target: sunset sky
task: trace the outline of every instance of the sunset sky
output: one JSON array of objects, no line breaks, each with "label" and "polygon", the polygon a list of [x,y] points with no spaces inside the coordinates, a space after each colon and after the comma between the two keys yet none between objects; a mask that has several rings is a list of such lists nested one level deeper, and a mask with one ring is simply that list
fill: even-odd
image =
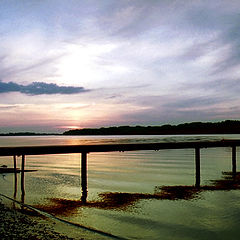
[{"label": "sunset sky", "polygon": [[178,0],[24,0],[0,0],[0,132],[34,131],[39,132],[61,132],[73,128],[130,125],[160,125],[168,123],[173,124],[196,121],[218,121],[226,119],[240,119],[240,0],[226,0]]}]

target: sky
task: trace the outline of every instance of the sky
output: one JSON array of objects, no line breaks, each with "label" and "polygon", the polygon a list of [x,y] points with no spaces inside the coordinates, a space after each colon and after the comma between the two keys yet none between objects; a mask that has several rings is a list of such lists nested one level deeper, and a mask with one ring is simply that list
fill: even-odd
[{"label": "sky", "polygon": [[198,121],[221,121],[227,119],[240,119],[240,0],[228,0],[126,0],[0,0],[0,133],[25,131],[46,132],[63,132],[70,129],[130,125],[159,125]]}]

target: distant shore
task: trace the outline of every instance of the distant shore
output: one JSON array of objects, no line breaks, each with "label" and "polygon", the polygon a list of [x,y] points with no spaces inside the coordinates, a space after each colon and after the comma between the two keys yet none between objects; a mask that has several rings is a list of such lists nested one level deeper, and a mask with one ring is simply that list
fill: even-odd
[{"label": "distant shore", "polygon": [[199,122],[185,123],[177,125],[170,125],[170,124],[159,126],[124,126],[114,127],[90,128],[70,130],[63,133],[65,135],[180,135],[203,134],[240,134],[240,121],[236,120],[225,120],[227,121],[218,122],[212,123],[214,122],[205,122],[207,123]]},{"label": "distant shore", "polygon": [[221,122],[197,122],[185,123],[177,125],[173,125],[167,124],[159,126],[118,126],[110,127],[92,128],[74,129],[60,133],[46,133],[24,132],[20,132],[0,133],[0,136],[45,136],[52,135],[56,136],[71,135],[80,135],[84,136],[95,135],[152,135],[192,135],[196,134],[200,135],[207,134],[240,134],[240,120],[226,120]]}]

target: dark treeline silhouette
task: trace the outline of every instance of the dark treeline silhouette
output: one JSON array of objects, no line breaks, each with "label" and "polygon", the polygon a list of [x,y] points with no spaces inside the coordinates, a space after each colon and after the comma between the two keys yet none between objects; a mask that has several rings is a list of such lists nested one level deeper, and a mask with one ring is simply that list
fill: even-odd
[{"label": "dark treeline silhouette", "polygon": [[[185,123],[177,125],[172,125],[168,124],[160,126],[127,126],[111,127],[91,128],[77,129],[66,131],[62,134],[65,135],[158,135],[189,134],[240,134],[240,120],[226,120],[221,122],[197,122]],[[24,132],[11,132],[9,133],[0,133],[0,136],[25,136],[46,135],[62,135],[58,133],[46,133]]]},{"label": "dark treeline silhouette", "polygon": [[185,123],[177,125],[170,125],[170,124],[159,126],[128,126],[110,127],[94,128],[90,128],[70,130],[63,133],[65,135],[158,135],[189,134],[240,134],[240,121],[236,120],[224,120],[226,121],[211,123],[213,122],[205,122],[207,123],[199,122]]}]

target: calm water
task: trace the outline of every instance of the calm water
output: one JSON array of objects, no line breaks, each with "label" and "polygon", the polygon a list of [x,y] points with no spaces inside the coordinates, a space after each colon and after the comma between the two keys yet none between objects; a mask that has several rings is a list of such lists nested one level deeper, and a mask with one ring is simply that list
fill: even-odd
[{"label": "calm water", "polygon": [[[55,213],[60,218],[122,237],[132,239],[217,239],[238,239],[240,232],[240,191],[235,189],[230,191],[210,191],[202,192],[199,198],[190,200],[171,200],[143,199],[130,204],[125,208],[104,209],[99,207],[88,207],[78,206],[67,214],[63,212]],[[128,152],[96,153],[88,153],[88,202],[99,200],[99,194],[107,192],[138,193],[148,193],[153,194],[156,187],[180,185],[193,185],[195,181],[194,174],[194,149],[183,149],[179,150],[143,151]],[[75,200],[79,200],[81,196],[80,179],[80,154],[59,155],[26,156],[26,169],[37,169],[38,171],[25,173],[25,203],[35,206],[48,206],[53,203],[52,198]],[[25,137],[0,137],[0,146],[54,145],[61,144],[98,144],[121,143],[141,143],[175,141],[192,141],[230,139],[240,139],[240,135],[205,135],[203,136],[47,136]],[[231,149],[227,148],[201,149],[201,184],[209,184],[210,180],[222,179],[222,171],[231,171]],[[0,192],[12,198],[14,194],[14,174],[0,174]],[[87,231],[74,229],[82,236],[87,239],[110,239]],[[0,165],[5,164],[12,168],[12,157],[0,157]],[[16,199],[21,201],[20,175],[19,174]],[[18,157],[18,164],[20,168],[20,159]],[[239,149],[236,150],[239,156]]]}]

